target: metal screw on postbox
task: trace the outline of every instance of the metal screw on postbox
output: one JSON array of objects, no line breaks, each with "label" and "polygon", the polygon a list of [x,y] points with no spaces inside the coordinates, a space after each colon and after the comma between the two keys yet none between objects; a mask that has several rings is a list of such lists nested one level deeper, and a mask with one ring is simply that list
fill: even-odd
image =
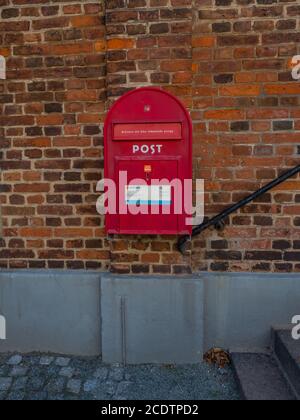
[{"label": "metal screw on postbox", "polygon": [[[108,234],[161,234],[176,235],[180,234],[191,235],[191,227],[188,221],[191,217],[192,197],[184,194],[185,180],[192,180],[192,124],[190,116],[183,104],[175,97],[162,89],[149,87],[138,89],[127,93],[115,103],[108,114],[105,124],[104,132],[105,140],[105,178],[115,182],[117,194],[117,214],[110,213],[106,214],[106,230]],[[124,183],[119,174],[126,175],[126,182]],[[121,207],[125,207],[127,211],[120,211]]]}]

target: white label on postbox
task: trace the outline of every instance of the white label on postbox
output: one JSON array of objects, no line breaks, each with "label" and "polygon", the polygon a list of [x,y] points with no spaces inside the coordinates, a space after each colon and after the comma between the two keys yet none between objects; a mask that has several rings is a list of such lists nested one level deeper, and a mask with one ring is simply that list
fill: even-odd
[{"label": "white label on postbox", "polygon": [[137,145],[133,145],[133,150],[132,148],[133,154],[141,153],[144,154],[149,154],[153,155],[155,154],[159,154],[163,151],[162,150],[163,145],[141,145],[135,144]]},{"label": "white label on postbox", "polygon": [[126,186],[125,195],[126,205],[171,205],[172,201],[171,196],[171,186],[168,185],[164,186],[160,186],[134,185]]}]

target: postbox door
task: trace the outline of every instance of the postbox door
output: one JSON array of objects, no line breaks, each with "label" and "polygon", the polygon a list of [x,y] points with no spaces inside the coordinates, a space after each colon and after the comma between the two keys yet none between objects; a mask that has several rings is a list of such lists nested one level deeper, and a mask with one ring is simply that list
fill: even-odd
[{"label": "postbox door", "polygon": [[[118,176],[120,171],[127,172],[127,184],[124,183],[123,188],[119,197],[119,203],[123,203],[127,209],[127,214],[119,215],[119,230],[121,234],[130,233],[134,234],[143,233],[149,233],[166,234],[177,233],[178,229],[178,215],[174,213],[175,203],[176,189],[166,182],[157,182],[163,180],[171,181],[178,178],[178,168],[179,164],[178,160],[172,160],[141,160],[119,161],[118,167]],[[129,211],[135,210],[134,215]],[[137,209],[141,210],[137,214]]]}]

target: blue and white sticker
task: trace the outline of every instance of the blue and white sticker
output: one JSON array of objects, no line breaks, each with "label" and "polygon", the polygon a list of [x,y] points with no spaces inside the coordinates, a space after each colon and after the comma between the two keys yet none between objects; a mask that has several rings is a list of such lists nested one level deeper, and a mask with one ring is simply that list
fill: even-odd
[{"label": "blue and white sticker", "polygon": [[142,185],[126,185],[125,195],[126,205],[154,205],[167,206],[172,204],[171,193],[171,185],[156,185],[152,186]]}]

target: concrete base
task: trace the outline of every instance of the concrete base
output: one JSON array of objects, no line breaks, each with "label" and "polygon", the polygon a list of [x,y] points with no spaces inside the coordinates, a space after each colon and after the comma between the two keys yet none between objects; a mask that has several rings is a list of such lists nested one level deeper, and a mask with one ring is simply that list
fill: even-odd
[{"label": "concrete base", "polygon": [[76,271],[0,271],[0,315],[5,316],[7,340],[0,340],[0,352],[14,351],[23,352],[33,352],[38,351],[90,356],[99,355],[101,351],[100,332],[100,275],[98,274]]},{"label": "concrete base", "polygon": [[300,314],[300,278],[298,274],[215,274],[201,273],[195,276],[183,277],[125,277],[82,271],[24,271],[0,271],[0,315],[6,318],[7,340],[0,340],[0,352],[14,351],[23,352],[39,351],[90,356],[103,354],[104,362],[124,361],[131,363],[157,362],[162,363],[193,363],[201,360],[202,353],[212,347],[220,347],[233,351],[264,351],[270,344],[270,327],[275,324],[289,324],[294,315]]},{"label": "concrete base", "polygon": [[273,325],[290,324],[293,316],[300,313],[300,274],[275,274],[243,273],[203,274],[201,276],[205,284],[205,349],[209,349],[215,346],[221,347],[234,352],[252,352],[261,351],[270,346],[270,330]]},{"label": "concrete base", "polygon": [[104,276],[101,283],[102,309],[102,352],[103,361],[107,363],[123,362],[131,364],[148,363],[198,363],[202,361],[203,351],[204,312],[203,303],[204,292],[202,279],[195,277],[178,278],[160,277],[126,277]]}]

